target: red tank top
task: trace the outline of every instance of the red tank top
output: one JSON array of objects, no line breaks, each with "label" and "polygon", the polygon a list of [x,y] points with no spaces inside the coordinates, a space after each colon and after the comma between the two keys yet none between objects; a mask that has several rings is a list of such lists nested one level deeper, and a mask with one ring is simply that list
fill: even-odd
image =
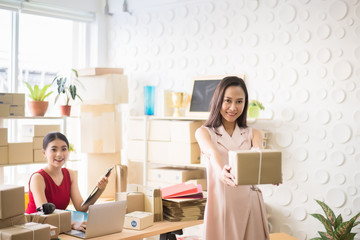
[{"label": "red tank top", "polygon": [[[45,183],[45,195],[48,202],[53,203],[56,207],[56,209],[60,209],[65,210],[70,202],[70,198],[71,180],[69,172],[67,168],[62,168],[63,178],[62,183],[58,186],[48,174],[42,169],[32,174],[38,173],[42,175],[44,179]],[[29,183],[29,202],[26,211],[28,214],[36,212],[36,207],[33,195],[30,188],[30,183],[31,177]]]}]

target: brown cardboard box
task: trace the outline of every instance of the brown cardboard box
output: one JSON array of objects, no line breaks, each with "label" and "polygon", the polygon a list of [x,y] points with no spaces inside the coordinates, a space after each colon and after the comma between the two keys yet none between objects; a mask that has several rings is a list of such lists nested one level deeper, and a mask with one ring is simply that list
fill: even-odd
[{"label": "brown cardboard box", "polygon": [[26,223],[23,225],[17,226],[20,227],[25,228],[31,231],[33,235],[33,240],[46,240],[50,239],[50,226],[48,225],[31,222],[32,223]]},{"label": "brown cardboard box", "polygon": [[8,133],[7,128],[0,128],[0,146],[7,146],[8,144]]},{"label": "brown cardboard box", "polygon": [[128,84],[128,80],[126,75],[114,74],[107,74],[105,75],[97,76],[79,77],[80,81],[86,85],[86,91],[81,92],[81,94],[84,104],[91,104],[95,105],[106,104],[119,104],[128,103],[128,91],[129,93]]},{"label": "brown cardboard box", "polygon": [[126,192],[127,180],[127,172],[128,174],[127,166],[125,165],[116,164],[115,169],[116,177],[115,188],[115,192]]},{"label": "brown cardboard box", "polygon": [[23,93],[12,93],[12,103],[10,104],[16,105],[20,105],[24,106],[25,104],[25,94]]},{"label": "brown cardboard box", "polygon": [[88,153],[115,153],[120,151],[122,142],[121,139],[121,131],[122,115],[121,110],[119,106],[113,104],[101,105],[86,105],[82,104],[81,107],[81,152]]},{"label": "brown cardboard box", "polygon": [[0,219],[4,219],[20,215],[25,213],[25,205],[24,188],[23,186],[7,185],[0,185]]},{"label": "brown cardboard box", "polygon": [[158,141],[148,141],[148,160],[149,162],[160,163],[168,163],[169,159],[169,148],[170,142]]},{"label": "brown cardboard box", "polygon": [[174,142],[189,143],[193,143],[197,142],[195,136],[195,132],[198,128],[202,126],[203,122],[204,121],[172,121],[171,124],[171,141]]},{"label": "brown cardboard box", "polygon": [[[88,180],[87,178],[88,186],[88,193],[90,193],[97,184],[100,177],[104,176],[108,169],[118,164],[121,164],[121,156],[120,152],[116,152],[118,153],[88,154],[86,155],[88,164],[87,172]],[[101,197],[107,197],[114,198],[115,194],[115,185],[116,175],[115,171],[112,171],[108,179],[108,183],[106,188],[104,192],[102,193]]]},{"label": "brown cardboard box", "polygon": [[173,168],[169,168],[166,167],[162,168],[156,168],[148,169],[148,180],[153,181],[159,181],[163,182],[176,184],[185,182],[191,179],[198,179],[203,178],[204,174],[203,170],[199,169],[189,169]]},{"label": "brown cardboard box", "polygon": [[[127,153],[128,159],[139,162],[143,162],[143,160],[145,156],[145,144],[143,140],[129,140],[128,142],[128,146]],[[129,129],[131,129],[130,127]],[[131,132],[130,130],[129,132]]]},{"label": "brown cardboard box", "polygon": [[139,184],[137,191],[140,192],[144,193],[144,204],[145,210],[146,212],[150,212],[154,214],[154,222],[161,221],[163,221],[163,207],[162,202],[161,191],[162,190],[146,186],[140,185]]},{"label": "brown cardboard box", "polygon": [[10,104],[1,104],[0,102],[0,117],[5,117],[10,116]]},{"label": "brown cardboard box", "polygon": [[25,106],[23,105],[10,105],[9,110],[9,115],[12,116],[25,116]]},{"label": "brown cardboard box", "polygon": [[12,227],[10,226],[25,224],[27,222],[24,214],[20,214],[20,215],[15,216],[3,219],[0,219],[0,230],[1,228]]},{"label": "brown cardboard box", "polygon": [[70,211],[60,210],[56,209],[52,214],[46,214],[48,215],[36,213],[31,214],[32,216],[32,222],[34,222],[44,224],[44,223],[49,224],[55,226],[59,228],[59,232],[61,233],[72,230],[71,229],[71,213]]},{"label": "brown cardboard box", "polygon": [[9,162],[8,150],[8,146],[0,146],[0,165],[7,165]]},{"label": "brown cardboard box", "polygon": [[33,163],[33,143],[31,142],[24,142],[22,143],[9,143],[9,164],[16,164]]},{"label": "brown cardboard box", "polygon": [[25,124],[27,125],[22,125],[22,136],[25,137],[42,137],[46,136],[49,132],[60,132],[60,125],[31,125]]},{"label": "brown cardboard box", "polygon": [[260,152],[251,150],[229,151],[229,164],[232,168],[231,173],[235,176],[237,185],[241,185],[264,184],[275,184],[282,183],[281,160],[281,152],[276,150],[262,149]]},{"label": "brown cardboard box", "polygon": [[43,145],[43,138],[45,137],[40,136],[42,137],[33,137],[33,149],[42,149]]},{"label": "brown cardboard box", "polygon": [[[171,139],[171,121],[167,120],[150,119],[148,127],[148,140],[155,141],[170,141]],[[129,121],[129,129],[131,129],[131,131],[129,131],[129,139],[134,140],[144,140],[145,132],[144,120],[142,117],[141,119],[135,118],[131,118]]]},{"label": "brown cardboard box", "polygon": [[170,142],[169,153],[169,160],[166,162],[170,163],[191,164],[199,164],[200,162],[200,155],[201,157],[200,149],[198,143],[190,143],[174,142]]},{"label": "brown cardboard box", "polygon": [[0,93],[0,104],[12,104],[13,98],[11,93]]},{"label": "brown cardboard box", "polygon": [[1,240],[34,240],[33,237],[33,231],[32,231],[28,229],[17,226],[11,226],[13,227],[9,227],[1,229],[0,228],[0,232]]},{"label": "brown cardboard box", "polygon": [[[130,159],[128,159],[128,173],[127,182],[130,184],[143,184],[143,163],[141,162],[134,161]],[[129,191],[128,189],[127,191]]]},{"label": "brown cardboard box", "polygon": [[42,155],[42,150],[36,149],[34,149],[33,152],[33,162],[36,163],[46,163],[47,161],[43,154]]},{"label": "brown cardboard box", "polygon": [[127,200],[127,206],[126,213],[128,213],[136,211],[144,211],[144,193],[140,192],[117,192],[115,196],[115,200],[118,201],[123,200]]},{"label": "brown cardboard box", "polygon": [[50,239],[58,239],[59,233],[59,228],[55,226],[48,224],[42,224],[42,225],[51,227],[50,228]]},{"label": "brown cardboard box", "polygon": [[154,222],[153,219],[153,214],[148,212],[140,211],[133,211],[135,212],[128,213],[125,215],[124,228],[136,230],[141,230],[146,228],[152,226]]}]

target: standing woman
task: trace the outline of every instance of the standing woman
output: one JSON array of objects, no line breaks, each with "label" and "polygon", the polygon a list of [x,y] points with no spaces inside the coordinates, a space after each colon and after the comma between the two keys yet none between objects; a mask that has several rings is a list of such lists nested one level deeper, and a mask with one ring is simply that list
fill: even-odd
[{"label": "standing woman", "polygon": [[231,168],[228,164],[228,152],[231,150],[250,150],[252,147],[257,148],[262,148],[262,136],[260,131],[247,126],[246,117],[247,119],[248,95],[246,85],[242,79],[234,76],[224,77],[217,87],[212,98],[210,106],[210,116],[203,126],[198,128],[195,135],[200,147],[201,151],[207,158],[207,168],[208,196],[204,219],[204,232],[203,237],[207,240],[217,240],[221,239],[232,240],[265,240],[269,239],[269,233],[266,212],[261,191],[256,186],[244,185],[237,186],[235,182],[235,178],[230,172]]},{"label": "standing woman", "polygon": [[[75,171],[63,167],[68,159],[69,155],[69,143],[66,137],[62,134],[58,132],[51,132],[46,135],[43,140],[43,147],[42,152],[48,163],[44,168],[32,174],[29,181],[29,202],[25,213],[33,213],[45,203],[53,203],[57,209],[65,210],[71,200],[74,206],[77,211],[87,212],[89,205],[94,204],[101,194],[105,189],[108,182],[108,178],[104,176],[100,179],[97,185],[100,190],[91,201],[83,206],[81,206],[83,199],[80,193],[77,180],[77,175]],[[75,229],[84,231],[86,227],[85,223],[72,222],[72,228]]]}]

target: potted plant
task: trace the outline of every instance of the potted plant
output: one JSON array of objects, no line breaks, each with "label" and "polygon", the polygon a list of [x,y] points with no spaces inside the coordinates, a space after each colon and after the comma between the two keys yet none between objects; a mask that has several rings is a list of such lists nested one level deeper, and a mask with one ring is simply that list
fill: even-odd
[{"label": "potted plant", "polygon": [[78,74],[77,70],[73,69],[72,70],[70,74],[70,77],[65,75],[59,74],[55,77],[52,83],[56,82],[58,95],[57,95],[55,99],[55,104],[60,96],[60,95],[64,95],[65,97],[65,105],[60,106],[62,116],[70,116],[71,108],[69,104],[71,99],[74,100],[78,97],[82,102],[82,98],[78,95],[77,89],[77,85],[81,85],[81,83],[78,78]]},{"label": "potted plant", "polygon": [[248,117],[251,118],[258,118],[259,116],[260,110],[265,110],[264,105],[263,107],[262,103],[257,100],[251,100],[248,105]]},{"label": "potted plant", "polygon": [[37,85],[31,86],[28,82],[24,82],[29,90],[30,94],[28,96],[34,101],[29,101],[28,104],[32,116],[44,116],[46,112],[48,107],[48,102],[44,100],[51,94],[54,92],[52,91],[47,93],[48,88],[52,85],[50,84],[46,85],[42,88],[41,88]]},{"label": "potted plant", "polygon": [[336,217],[333,211],[322,201],[316,200],[316,201],[321,207],[325,213],[325,217],[320,214],[310,214],[314,217],[320,221],[324,225],[326,232],[318,232],[320,237],[310,239],[312,240],[353,240],[356,234],[357,233],[351,233],[352,228],[360,223],[355,221],[360,217],[360,212],[358,213],[348,221],[344,222],[340,213],[337,217]]}]

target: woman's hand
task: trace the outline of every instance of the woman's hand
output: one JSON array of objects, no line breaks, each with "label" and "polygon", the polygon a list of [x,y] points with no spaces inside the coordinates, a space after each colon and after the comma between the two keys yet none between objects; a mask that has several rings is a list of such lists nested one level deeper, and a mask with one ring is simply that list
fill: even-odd
[{"label": "woman's hand", "polygon": [[97,185],[98,187],[101,191],[104,191],[108,183],[108,177],[104,176],[101,178],[99,179],[101,180],[99,180]]},{"label": "woman's hand", "polygon": [[222,170],[221,173],[220,178],[221,176],[221,181],[225,184],[232,187],[236,187],[238,185],[235,182],[235,177],[230,173],[231,167],[232,166],[226,165],[225,165]]},{"label": "woman's hand", "polygon": [[71,225],[72,225],[72,229],[77,230],[79,230],[85,232],[86,230],[86,221],[81,222],[77,222],[73,221]]}]

